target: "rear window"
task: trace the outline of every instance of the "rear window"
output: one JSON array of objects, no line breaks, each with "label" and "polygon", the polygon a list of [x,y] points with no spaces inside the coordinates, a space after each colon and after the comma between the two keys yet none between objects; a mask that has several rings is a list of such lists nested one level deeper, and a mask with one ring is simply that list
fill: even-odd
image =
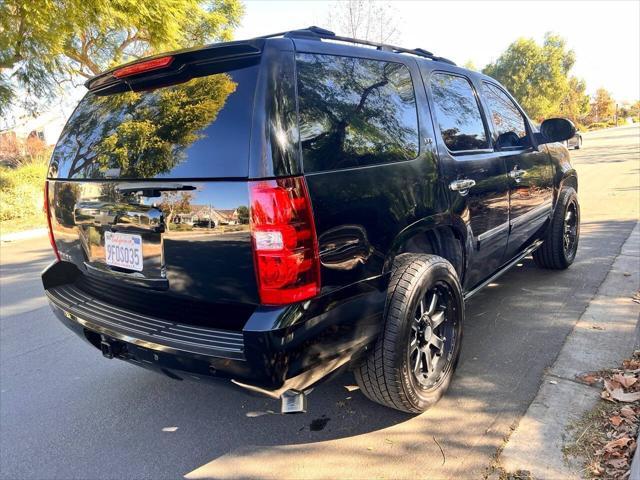
[{"label": "rear window", "polygon": [[433,94],[436,117],[443,140],[449,150],[453,152],[464,152],[489,148],[488,139],[475,93],[468,79],[454,74],[436,73],[431,78],[431,89]]},{"label": "rear window", "polygon": [[399,63],[388,62],[350,57],[313,54],[297,54],[297,59],[300,133],[305,173],[409,160],[417,157],[419,140],[416,103],[411,75],[407,67]]},{"label": "rear window", "polygon": [[74,179],[92,179],[115,178],[123,179],[241,177],[247,177],[253,103],[258,65],[245,68],[194,78],[185,83],[139,92],[128,92],[102,96],[90,92],[82,100],[65,127],[53,154],[49,173],[51,177]]}]

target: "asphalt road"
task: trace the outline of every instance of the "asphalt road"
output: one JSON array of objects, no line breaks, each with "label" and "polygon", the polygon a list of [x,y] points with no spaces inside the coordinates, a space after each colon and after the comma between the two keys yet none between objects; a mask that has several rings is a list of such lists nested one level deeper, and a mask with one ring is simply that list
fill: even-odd
[{"label": "asphalt road", "polygon": [[545,368],[551,365],[566,337],[605,276],[616,254],[638,219],[640,203],[640,129],[636,126],[585,134],[583,150],[571,153],[580,176],[580,195],[583,216],[582,237],[576,263],[565,272],[540,271],[528,259],[469,302],[462,358],[449,394],[434,408],[421,416],[408,416],[368,402],[360,392],[344,388],[355,384],[349,373],[321,386],[310,395],[307,415],[283,416],[267,413],[279,407],[273,401],[245,395],[229,387],[175,381],[116,360],[108,360],[64,328],[51,314],[42,293],[39,273],[51,259],[47,238],[2,245],[0,249],[0,477],[4,479],[33,478],[217,478],[317,477],[412,478],[480,478],[536,393]]}]

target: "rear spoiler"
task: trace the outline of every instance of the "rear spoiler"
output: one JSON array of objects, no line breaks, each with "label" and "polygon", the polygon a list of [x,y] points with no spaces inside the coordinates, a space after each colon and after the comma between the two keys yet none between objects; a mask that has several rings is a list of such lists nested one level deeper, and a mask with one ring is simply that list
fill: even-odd
[{"label": "rear spoiler", "polygon": [[[144,58],[112,68],[87,80],[84,84],[89,91],[103,94],[116,93],[129,90],[132,86],[141,83],[147,84],[151,81],[162,79],[163,83],[177,83],[189,80],[191,76],[187,72],[189,65],[198,65],[209,64],[213,62],[240,62],[239,68],[248,59],[259,57],[262,52],[265,40],[260,38],[250,40],[219,43],[201,47],[170,52]],[[146,68],[140,64],[148,64]],[[136,65],[144,68],[137,69]]]}]

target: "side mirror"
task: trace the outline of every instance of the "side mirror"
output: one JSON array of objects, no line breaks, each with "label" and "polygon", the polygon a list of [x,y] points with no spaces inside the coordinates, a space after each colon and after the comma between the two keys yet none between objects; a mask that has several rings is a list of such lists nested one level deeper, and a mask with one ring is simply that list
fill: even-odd
[{"label": "side mirror", "polygon": [[572,138],[576,133],[576,129],[574,125],[570,120],[563,118],[553,118],[543,121],[540,127],[540,132],[542,136],[544,143],[561,142]]}]

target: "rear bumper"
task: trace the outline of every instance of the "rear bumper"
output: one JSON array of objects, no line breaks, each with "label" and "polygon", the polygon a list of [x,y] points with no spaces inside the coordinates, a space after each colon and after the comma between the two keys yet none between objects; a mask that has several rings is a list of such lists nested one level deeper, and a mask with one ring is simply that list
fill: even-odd
[{"label": "rear bumper", "polygon": [[200,380],[226,380],[246,389],[274,397],[289,389],[303,390],[315,384],[330,373],[361,354],[378,335],[385,294],[374,280],[343,289],[341,293],[282,308],[256,308],[240,332],[188,324],[188,312],[184,312],[184,318],[160,318],[109,304],[82,290],[64,271],[71,272],[76,268],[60,261],[51,265],[43,274],[45,291],[54,313],[66,326],[106,354],[180,379],[189,378]]}]

